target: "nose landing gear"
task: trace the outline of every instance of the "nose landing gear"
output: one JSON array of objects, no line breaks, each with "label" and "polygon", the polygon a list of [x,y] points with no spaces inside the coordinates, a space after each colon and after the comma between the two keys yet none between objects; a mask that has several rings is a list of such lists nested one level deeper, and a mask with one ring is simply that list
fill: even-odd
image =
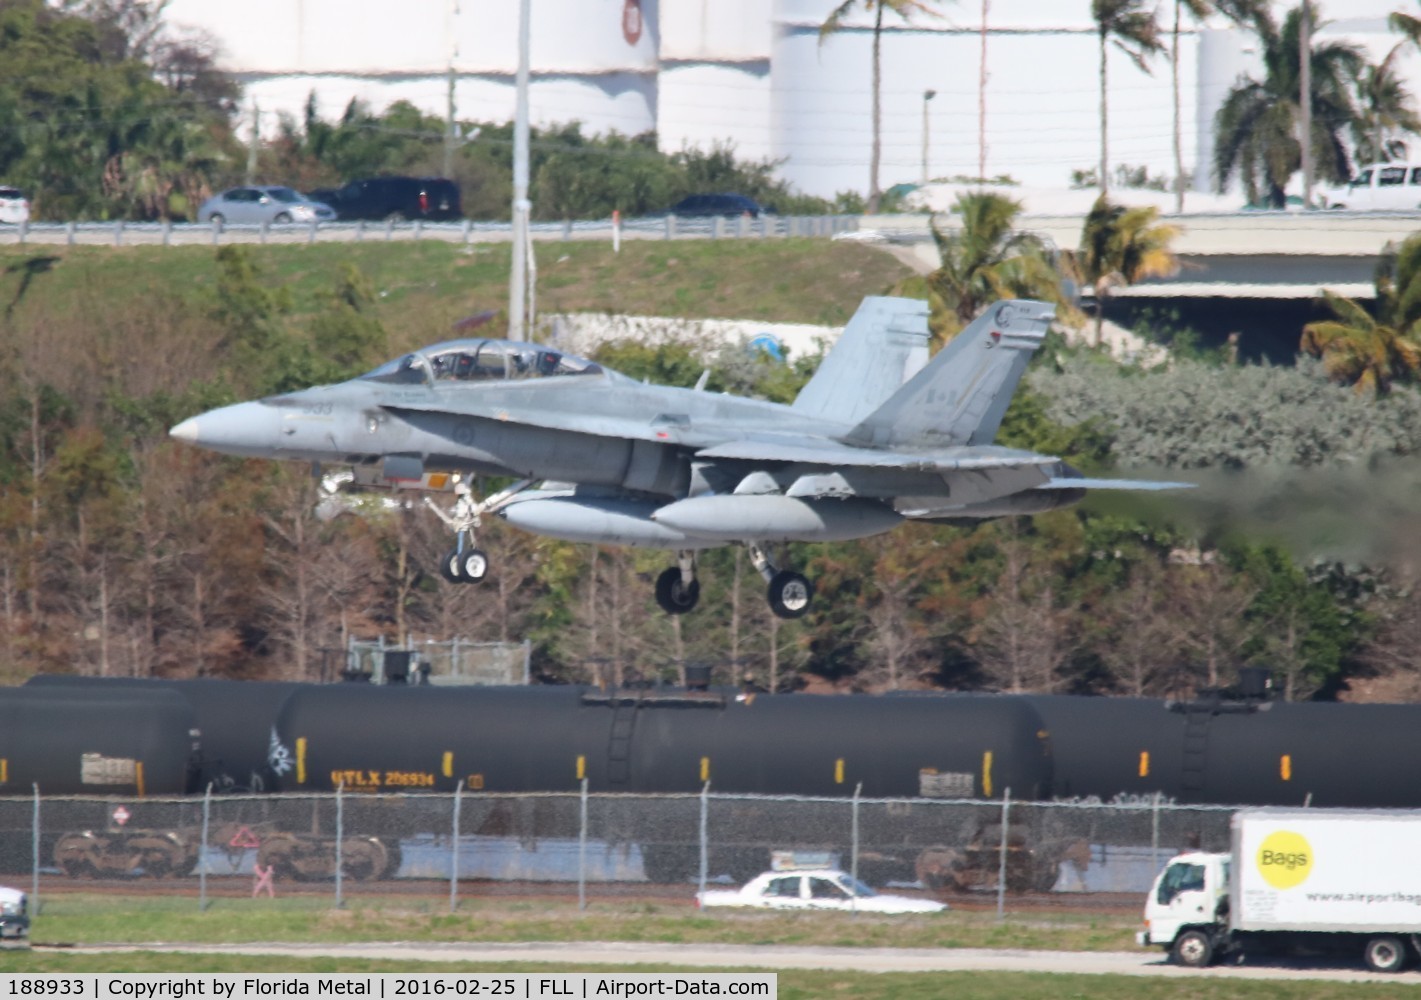
[{"label": "nose landing gear", "polygon": [[477,529],[481,524],[482,515],[496,512],[533,483],[533,479],[524,479],[482,501],[474,501],[469,483],[461,482],[454,486],[457,498],[450,511],[446,511],[427,497],[423,501],[455,534],[455,546],[440,560],[440,573],[446,581],[458,583],[477,583],[487,576],[490,564],[487,554],[475,546]]}]

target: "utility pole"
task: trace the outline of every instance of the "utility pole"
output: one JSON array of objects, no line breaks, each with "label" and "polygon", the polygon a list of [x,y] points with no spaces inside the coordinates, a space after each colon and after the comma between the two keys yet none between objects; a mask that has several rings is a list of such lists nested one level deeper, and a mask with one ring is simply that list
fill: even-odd
[{"label": "utility pole", "polygon": [[446,36],[448,52],[447,69],[447,107],[442,176],[449,179],[453,173],[453,162],[455,150],[458,140],[458,128],[456,120],[456,77],[455,62],[458,52],[456,33],[457,16],[459,13],[458,0],[449,0],[446,12]]},{"label": "utility pole", "polygon": [[516,80],[516,105],[514,127],[513,170],[512,237],[508,336],[510,340],[527,341],[526,319],[527,281],[528,224],[531,207],[528,197],[529,169],[529,111],[528,100],[530,33],[530,0],[519,0],[519,50]]},{"label": "utility pole", "polygon": [[923,94],[922,154],[921,173],[921,182],[924,187],[928,184],[930,177],[929,165],[930,141],[930,122],[929,109],[930,101],[936,96],[936,91],[932,89],[926,89]]},{"label": "utility pole", "polygon": [[255,183],[260,142],[260,110],[254,99],[251,109],[252,122],[245,176],[245,184],[250,186]]},{"label": "utility pole", "polygon": [[990,0],[982,0],[981,9],[979,71],[978,146],[978,183],[986,184],[986,156],[987,152],[985,123],[986,119],[986,89],[989,77],[987,63],[988,23]]},{"label": "utility pole", "polygon": [[1311,143],[1312,138],[1311,85],[1310,5],[1308,0],[1302,0],[1300,11],[1299,42],[1300,74],[1301,163],[1304,189],[1303,203],[1305,208],[1312,209],[1313,165]]}]

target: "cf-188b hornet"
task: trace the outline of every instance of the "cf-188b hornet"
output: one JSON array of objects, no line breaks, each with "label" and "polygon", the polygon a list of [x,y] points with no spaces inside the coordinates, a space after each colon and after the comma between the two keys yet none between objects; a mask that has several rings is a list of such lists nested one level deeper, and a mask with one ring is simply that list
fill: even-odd
[{"label": "cf-188b hornet", "polygon": [[[656,580],[657,603],[670,614],[686,613],[697,605],[696,551],[742,543],[767,583],[769,608],[781,618],[798,618],[810,608],[814,587],[803,575],[771,560],[785,542],[857,540],[889,531],[905,520],[957,520],[1039,513],[1079,501],[1089,489],[1165,489],[1189,484],[1085,478],[1058,458],[992,444],[1013,392],[1054,315],[1054,306],[1034,301],[999,301],[927,361],[927,307],[921,300],[868,298],[792,405],[684,388],[649,385],[544,345],[492,339],[455,340],[414,351],[349,381],[228,406],[185,420],[170,431],[174,438],[224,453],[351,466],[359,484],[453,490],[449,509],[425,499],[455,534],[440,571],[451,582],[476,582],[486,575],[490,560],[475,545],[481,517],[495,512],[520,529],[568,541],[666,548],[678,557]],[[517,478],[509,488],[479,501],[472,488],[480,475]]]}]

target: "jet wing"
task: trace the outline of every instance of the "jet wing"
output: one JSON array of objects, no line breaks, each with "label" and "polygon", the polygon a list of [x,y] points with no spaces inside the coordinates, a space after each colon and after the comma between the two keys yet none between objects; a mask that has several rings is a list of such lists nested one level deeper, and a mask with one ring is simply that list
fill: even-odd
[{"label": "jet wing", "polygon": [[883,469],[935,473],[959,471],[1036,468],[1060,463],[1058,458],[1031,453],[984,447],[961,447],[918,452],[903,452],[847,446],[831,441],[807,441],[802,437],[778,440],[758,437],[719,444],[697,451],[697,458],[722,459],[876,469]]}]

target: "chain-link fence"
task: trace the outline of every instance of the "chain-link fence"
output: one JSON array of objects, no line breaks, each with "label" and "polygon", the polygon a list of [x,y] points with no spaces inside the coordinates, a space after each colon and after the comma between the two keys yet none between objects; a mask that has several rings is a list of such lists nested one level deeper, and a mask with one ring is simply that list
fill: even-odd
[{"label": "chain-link fence", "polygon": [[853,872],[871,885],[913,890],[987,908],[1137,906],[1163,862],[1182,849],[1227,850],[1230,807],[1181,807],[1157,801],[1119,805],[934,799],[805,798],[715,794],[665,795],[588,794],[584,791],[552,794],[362,794],[211,796],[176,799],[71,797],[0,798],[0,872],[12,881],[28,878],[33,899],[42,902],[46,891],[119,886],[193,897],[204,908],[210,896],[253,892],[329,894],[336,906],[353,894],[429,895],[457,908],[460,895],[525,891],[569,895],[685,894],[709,883],[738,884],[778,863],[831,865]]}]

